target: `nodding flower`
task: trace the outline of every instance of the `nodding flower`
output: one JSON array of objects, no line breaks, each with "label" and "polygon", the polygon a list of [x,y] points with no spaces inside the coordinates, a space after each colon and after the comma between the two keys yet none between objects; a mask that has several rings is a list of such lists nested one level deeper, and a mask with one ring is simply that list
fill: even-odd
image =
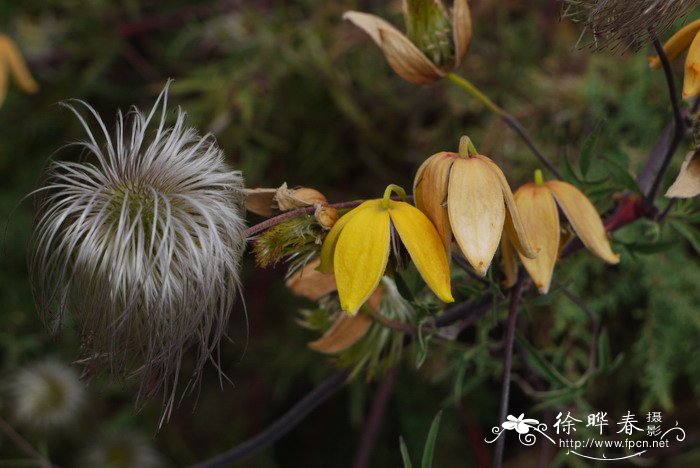
[{"label": "nodding flower", "polygon": [[[525,268],[541,294],[548,293],[553,275],[554,268],[560,252],[562,243],[559,211],[557,205],[586,248],[610,264],[619,264],[620,257],[612,251],[603,223],[595,207],[581,191],[569,183],[557,180],[545,181],[540,170],[536,170],[534,183],[528,183],[520,187],[514,195],[516,205],[530,239],[539,251],[539,255],[535,259],[519,254]],[[511,244],[511,239],[505,235],[501,242],[502,250],[502,261],[506,278],[506,286],[511,286],[517,281],[517,268]]]},{"label": "nodding flower", "polygon": [[4,34],[0,33],[0,105],[2,105],[6,97],[10,76],[14,79],[17,84],[25,93],[32,94],[36,93],[39,89],[39,85],[32,76],[18,47],[9,37]]},{"label": "nodding flower", "polygon": [[[47,324],[54,330],[69,322],[81,332],[86,363],[97,370],[109,370],[113,375],[139,382],[139,399],[161,391],[165,395],[163,421],[170,414],[181,370],[181,360],[189,348],[196,348],[194,376],[200,376],[203,365],[215,355],[232,310],[236,307],[240,289],[240,262],[245,245],[243,209],[243,180],[240,172],[231,170],[224,161],[224,155],[211,134],[202,136],[185,125],[186,114],[178,108],[172,127],[166,125],[168,83],[147,115],[134,107],[125,115],[118,111],[113,138],[95,110],[82,100],[64,104],[78,119],[86,132],[87,140],[69,145],[84,152],[80,162],[57,161],[48,166],[45,185],[35,192],[39,199],[29,259],[37,308]],[[96,121],[91,127],[81,110]]]},{"label": "nodding flower", "polygon": [[440,0],[404,0],[404,10],[407,29],[406,36],[388,22],[375,15],[353,11],[346,12],[343,17],[365,31],[381,49],[393,70],[404,79],[415,84],[428,84],[443,78],[451,71],[459,67],[470,46],[472,37],[472,25],[471,16],[467,0],[455,0],[451,16]]},{"label": "nodding flower", "polygon": [[[700,93],[700,19],[690,23],[675,33],[664,45],[664,50],[670,60],[676,59],[680,54],[686,50],[688,51],[685,62],[685,69],[683,89],[682,93],[685,99],[689,99],[696,96]],[[650,68],[659,69],[663,66],[659,57],[649,57]]]}]

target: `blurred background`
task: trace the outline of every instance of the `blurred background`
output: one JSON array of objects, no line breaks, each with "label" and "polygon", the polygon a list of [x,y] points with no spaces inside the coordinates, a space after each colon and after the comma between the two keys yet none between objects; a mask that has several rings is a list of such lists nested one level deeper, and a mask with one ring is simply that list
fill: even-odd
[{"label": "blurred background", "polygon": [[[318,335],[297,326],[298,309],[311,305],[285,291],[283,266],[259,270],[248,255],[244,280],[249,329],[241,311],[233,315],[222,357],[223,369],[233,382],[221,385],[216,371],[209,367],[199,391],[187,396],[159,432],[160,401],[133,402],[136,385],[114,382],[104,375],[91,378],[77,424],[59,431],[40,431],[16,420],[10,383],[20,371],[49,358],[71,364],[80,354],[79,336],[69,329],[52,337],[42,325],[34,308],[25,259],[34,210],[31,198],[25,199],[38,185],[49,158],[78,159],[80,155],[62,145],[85,137],[77,120],[56,103],[73,97],[88,101],[111,126],[117,110],[133,105],[148,109],[168,78],[174,79],[169,102],[188,111],[188,124],[215,135],[233,167],[242,170],[249,187],[308,186],[321,190],[331,202],[380,196],[388,182],[410,187],[417,166],[436,151],[455,150],[460,136],[468,133],[480,151],[499,162],[514,188],[530,180],[537,163],[517,136],[461,90],[445,82],[419,88],[396,77],[367,36],[340,18],[349,9],[374,12],[401,26],[401,2],[373,0],[226,1],[222,0],[0,0],[0,31],[16,41],[41,89],[27,96],[13,82],[0,112],[0,212],[2,223],[0,293],[0,416],[58,465],[86,467],[89,454],[102,449],[117,466],[188,465],[224,451],[260,431],[334,370],[328,359],[305,346]],[[589,316],[557,288],[546,298],[527,296],[521,332],[530,346],[516,347],[512,409],[548,422],[562,408],[607,410],[611,415],[662,410],[667,421],[678,420],[688,433],[686,441],[656,455],[663,466],[700,466],[700,410],[700,360],[695,359],[700,341],[700,234],[692,229],[684,235],[644,220],[615,234],[613,248],[623,255],[620,267],[610,268],[583,252],[565,261],[554,279],[579,295],[602,325],[601,348],[609,357],[609,366],[572,388],[548,379],[549,365],[571,382],[584,372],[592,336]],[[637,54],[615,55],[575,48],[581,27],[559,19],[560,5],[554,0],[473,0],[474,41],[460,72],[520,119],[543,149],[605,212],[639,169],[671,115],[663,74],[648,69],[646,48]],[[372,466],[400,466],[399,435],[417,461],[432,419],[444,407],[434,466],[487,466],[492,448],[482,441],[497,422],[504,311],[497,308],[457,342],[434,345],[419,370],[410,349],[400,370],[372,457]],[[377,384],[359,378],[288,434],[244,466],[349,466],[353,461]],[[537,466],[541,457],[554,457],[551,467],[575,464],[578,460],[511,442],[505,451],[508,466]],[[0,437],[0,466],[21,466],[24,456],[7,437]],[[594,130],[598,135],[589,174],[580,174],[579,157],[584,142]],[[680,203],[671,214],[693,228],[695,202]],[[127,453],[146,457],[128,461]]]}]

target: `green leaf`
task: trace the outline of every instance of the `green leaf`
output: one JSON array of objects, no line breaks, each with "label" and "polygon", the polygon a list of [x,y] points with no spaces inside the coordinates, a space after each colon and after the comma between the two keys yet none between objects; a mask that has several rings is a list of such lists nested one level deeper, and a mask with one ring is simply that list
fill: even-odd
[{"label": "green leaf", "polygon": [[412,468],[412,464],[408,450],[408,449],[404,440],[402,436],[401,435],[399,439],[400,441],[400,449],[403,461],[404,467],[405,468]]},{"label": "green leaf", "polygon": [[527,356],[534,370],[554,384],[558,384],[563,387],[571,387],[572,383],[570,382],[563,376],[545,359],[539,353],[528,341],[518,335],[517,339],[518,343],[527,351]]},{"label": "green leaf", "polygon": [[647,243],[640,242],[636,243],[624,243],[617,241],[617,243],[622,244],[629,252],[633,254],[646,255],[650,255],[659,253],[667,250],[673,247],[677,243],[674,241],[657,242]]},{"label": "green leaf", "polygon": [[594,128],[592,132],[586,138],[583,143],[579,160],[579,167],[584,178],[585,178],[590,168],[594,148],[603,126],[601,121]]},{"label": "green leaf", "polygon": [[423,454],[421,468],[431,468],[432,464],[435,445],[442,415],[442,411],[439,411],[433,420],[428,435],[424,449]]},{"label": "green leaf", "polygon": [[689,224],[683,221],[677,220],[671,220],[670,223],[673,228],[687,240],[698,253],[700,253],[700,232],[696,228]]},{"label": "green leaf", "polygon": [[564,165],[563,176],[566,181],[576,186],[580,186],[582,179],[579,175],[577,175],[567,156],[563,156]]},{"label": "green leaf", "polygon": [[634,178],[629,174],[628,170],[617,162],[607,157],[601,158],[609,172],[611,180],[617,185],[636,193],[640,193],[640,190]]}]

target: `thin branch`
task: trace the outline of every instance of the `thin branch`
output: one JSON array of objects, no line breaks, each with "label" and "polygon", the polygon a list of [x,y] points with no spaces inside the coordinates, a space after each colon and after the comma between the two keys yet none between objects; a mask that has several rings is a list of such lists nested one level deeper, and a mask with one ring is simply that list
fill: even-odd
[{"label": "thin branch", "polygon": [[370,412],[369,417],[363,429],[361,441],[353,466],[355,468],[365,468],[369,465],[370,457],[376,442],[384,417],[386,411],[386,407],[391,395],[396,380],[397,372],[397,367],[394,367],[385,374],[375,394]]},{"label": "thin branch", "polygon": [[192,466],[192,468],[205,468],[228,467],[239,461],[243,460],[268,447],[292,429],[310,413],[326,400],[342,388],[346,384],[350,372],[347,368],[336,373],[314,389],[288,411],[280,418],[257,435],[226,452]]},{"label": "thin branch", "polygon": [[[314,213],[317,208],[313,206],[301,208],[283,213],[263,221],[250,227],[244,231],[244,236],[248,239],[250,239],[254,236],[283,222],[293,218]],[[352,201],[336,203],[328,205],[329,206],[338,209],[354,208],[358,206],[366,200],[356,200]],[[394,196],[396,197],[391,197],[392,200],[399,201],[403,201],[401,197]],[[412,202],[413,198],[414,197],[410,196],[406,198]]]},{"label": "thin branch", "polygon": [[38,451],[33,448],[31,444],[18,433],[14,429],[13,427],[0,417],[0,431],[18,448],[34,461],[40,468],[51,468],[53,465],[41,455]]},{"label": "thin branch", "polygon": [[559,180],[563,179],[563,177],[554,164],[548,160],[541,150],[537,147],[534,141],[516,118],[507,112],[503,111],[500,115],[500,118],[512,129],[517,133],[536,157],[549,171],[553,175]]},{"label": "thin branch", "polygon": [[[513,349],[515,338],[515,332],[519,308],[519,304],[523,291],[524,282],[522,274],[511,291],[509,311],[508,314],[505,342],[506,346],[505,350],[503,375],[500,402],[499,421],[505,421],[508,413],[510,393]],[[502,468],[505,443],[505,437],[500,437],[497,442],[493,464],[495,468]]]},{"label": "thin branch", "polygon": [[496,115],[513,130],[518,134],[538,160],[558,179],[563,179],[562,175],[537,146],[534,141],[517,119],[495,103],[472,83],[468,80],[454,73],[449,73],[446,78],[456,85],[460,87],[477,99],[490,111]]},{"label": "thin branch", "polygon": [[675,126],[675,131],[662,161],[662,163],[646,196],[647,201],[652,204],[664,177],[666,171],[685,133],[685,123],[681,111],[670,62],[661,43],[655,35],[653,31],[649,32],[654,38],[653,43],[655,47],[662,64],[668,88],[669,96],[673,111]]}]

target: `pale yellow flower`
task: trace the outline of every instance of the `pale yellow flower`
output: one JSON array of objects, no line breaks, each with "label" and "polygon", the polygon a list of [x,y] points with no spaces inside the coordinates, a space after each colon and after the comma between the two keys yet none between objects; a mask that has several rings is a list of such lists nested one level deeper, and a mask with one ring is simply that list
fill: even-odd
[{"label": "pale yellow flower", "polygon": [[[696,20],[682,28],[671,37],[664,45],[664,50],[670,61],[680,56],[679,55],[688,48],[688,52],[685,63],[685,71],[683,89],[683,97],[688,99],[700,94],[700,20]],[[661,59],[658,56],[649,58],[650,66],[655,69],[660,69],[662,66]]]},{"label": "pale yellow flower", "polygon": [[10,76],[12,76],[20,88],[25,92],[31,94],[36,93],[39,87],[29,71],[20,51],[14,42],[6,35],[0,33],[0,106],[4,102],[7,92]]},{"label": "pale yellow flower", "polygon": [[370,14],[353,11],[346,12],[343,17],[364,30],[381,49],[393,70],[404,79],[415,84],[428,84],[445,77],[449,72],[459,67],[470,45],[472,36],[472,25],[470,12],[467,0],[454,0],[451,22],[447,11],[439,0],[406,0],[404,2],[409,38],[381,17]]},{"label": "pale yellow flower", "polygon": [[403,190],[393,185],[388,187],[382,199],[366,201],[340,218],[329,232],[322,246],[320,272],[334,271],[341,307],[345,311],[354,315],[377,287],[387,267],[393,235],[398,235],[407,250],[417,269],[431,290],[443,301],[452,302],[449,271],[449,263],[438,234],[430,220],[419,210],[405,201],[390,200],[392,190],[403,195]]},{"label": "pale yellow flower", "polygon": [[691,198],[700,194],[700,159],[698,151],[690,151],[686,156],[676,179],[668,190],[665,195],[671,198]]},{"label": "pale yellow flower", "polygon": [[417,172],[414,183],[414,194],[416,206],[428,216],[437,229],[446,251],[449,253],[453,236],[463,254],[479,275],[484,276],[488,270],[499,244],[504,229],[508,232],[517,249],[528,257],[533,257],[538,253],[532,247],[517,210],[510,187],[502,171],[489,157],[478,154],[468,138],[464,136],[460,143],[460,153],[443,152],[433,155],[424,162]]},{"label": "pale yellow flower", "polygon": [[[546,294],[550,286],[556,261],[558,260],[561,240],[560,236],[561,230],[557,204],[583,243],[588,249],[608,263],[615,264],[619,263],[619,256],[612,251],[603,223],[594,206],[580,190],[568,183],[556,180],[544,181],[540,170],[535,173],[535,183],[528,183],[520,187],[515,194],[515,202],[523,221],[524,226],[532,242],[539,250],[538,256],[534,259],[518,254],[524,266],[541,294]],[[502,260],[508,286],[514,284],[517,274],[517,269],[510,241],[505,235],[502,241]]]}]

